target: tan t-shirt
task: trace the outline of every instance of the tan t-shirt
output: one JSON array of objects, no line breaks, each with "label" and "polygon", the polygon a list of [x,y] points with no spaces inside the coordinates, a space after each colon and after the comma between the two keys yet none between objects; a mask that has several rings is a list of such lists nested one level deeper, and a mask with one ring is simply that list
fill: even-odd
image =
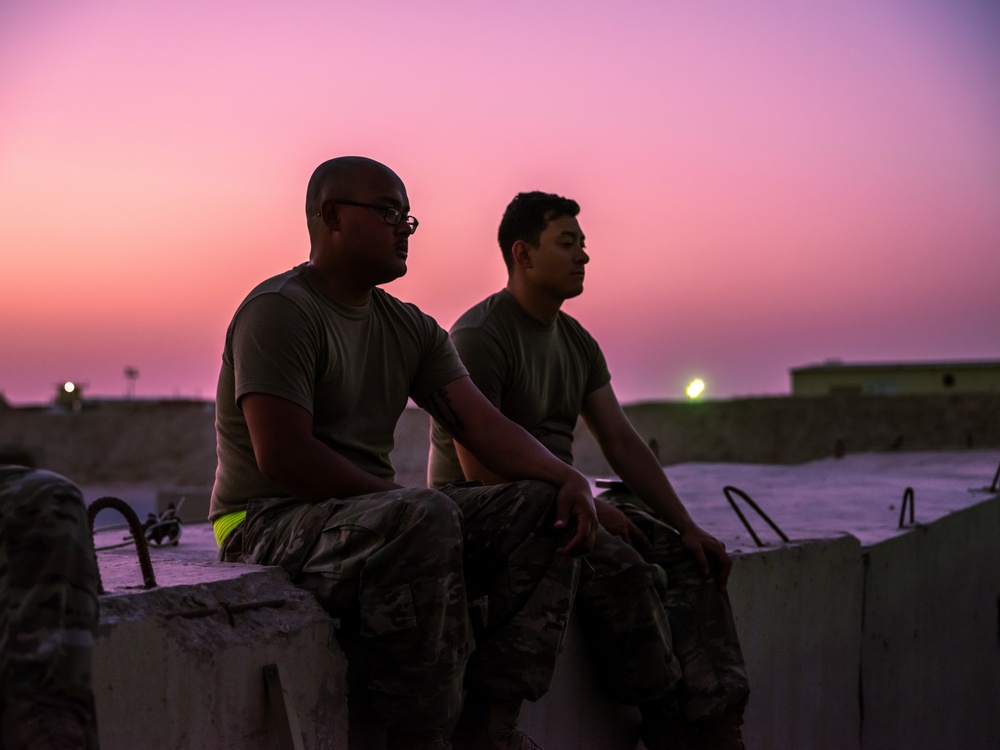
[{"label": "tan t-shirt", "polygon": [[[555,455],[567,463],[573,463],[573,433],[585,395],[609,383],[611,378],[605,359],[595,339],[573,317],[561,312],[552,324],[544,324],[527,313],[505,289],[486,299],[463,314],[451,329],[450,336],[474,382],[484,394],[505,416],[523,427]],[[436,421],[432,426],[428,476],[429,486],[436,487],[464,479],[451,437]]]},{"label": "tan t-shirt", "polygon": [[430,316],[376,288],[368,303],[359,308],[344,305],[321,293],[308,265],[304,264],[258,285],[241,304],[228,329],[217,391],[216,410],[218,464],[209,519],[245,508],[249,499],[288,496],[286,492],[265,478],[259,471],[239,400],[249,392],[276,395],[307,409],[313,416],[314,436],[361,468],[378,477],[392,479],[395,472],[389,459],[395,425],[410,397],[421,407],[435,390],[467,374],[445,331]]}]

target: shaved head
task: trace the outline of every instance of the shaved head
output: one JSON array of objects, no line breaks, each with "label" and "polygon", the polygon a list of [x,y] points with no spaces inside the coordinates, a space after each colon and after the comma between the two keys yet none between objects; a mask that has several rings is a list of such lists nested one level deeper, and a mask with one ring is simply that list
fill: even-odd
[{"label": "shaved head", "polygon": [[314,171],[308,183],[305,206],[307,217],[312,218],[320,212],[323,201],[333,196],[343,197],[373,174],[390,174],[402,184],[397,175],[386,166],[370,158],[358,156],[347,156],[331,159],[319,165]]},{"label": "shaved head", "polygon": [[310,264],[335,298],[360,300],[367,299],[371,289],[405,274],[408,242],[412,225],[401,221],[390,225],[386,211],[393,208],[405,218],[409,210],[409,202],[404,184],[395,172],[380,162],[361,156],[344,156],[325,161],[314,170],[307,187],[305,204],[310,242]]}]

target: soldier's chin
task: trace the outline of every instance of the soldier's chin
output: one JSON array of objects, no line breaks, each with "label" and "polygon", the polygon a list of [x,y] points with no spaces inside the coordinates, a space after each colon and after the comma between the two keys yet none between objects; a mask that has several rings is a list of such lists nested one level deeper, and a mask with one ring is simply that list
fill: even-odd
[{"label": "soldier's chin", "polygon": [[397,267],[386,272],[384,280],[381,283],[385,284],[402,277],[406,274],[408,269],[405,261],[401,261]]}]

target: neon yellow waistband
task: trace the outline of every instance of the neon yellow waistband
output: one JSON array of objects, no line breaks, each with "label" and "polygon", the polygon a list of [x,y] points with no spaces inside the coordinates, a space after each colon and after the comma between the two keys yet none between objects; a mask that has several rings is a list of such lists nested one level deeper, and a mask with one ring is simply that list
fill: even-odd
[{"label": "neon yellow waistband", "polygon": [[242,510],[227,514],[217,519],[213,523],[213,528],[217,546],[221,547],[227,536],[246,519],[246,510]]}]

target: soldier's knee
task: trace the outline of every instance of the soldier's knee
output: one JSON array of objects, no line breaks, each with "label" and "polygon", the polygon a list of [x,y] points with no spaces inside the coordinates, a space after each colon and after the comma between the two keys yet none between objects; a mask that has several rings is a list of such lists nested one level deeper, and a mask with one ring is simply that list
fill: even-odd
[{"label": "soldier's knee", "polygon": [[544,481],[532,480],[523,480],[515,483],[511,486],[514,497],[514,503],[524,512],[530,509],[530,514],[547,523],[554,521],[556,501],[559,490],[555,485]]},{"label": "soldier's knee", "polygon": [[617,596],[640,597],[653,597],[665,602],[668,591],[668,577],[660,566],[646,562],[638,552],[625,543],[613,537],[613,545],[602,545],[599,552],[606,553],[610,547],[613,554],[587,555],[589,564],[583,578],[597,589],[613,592]]}]

